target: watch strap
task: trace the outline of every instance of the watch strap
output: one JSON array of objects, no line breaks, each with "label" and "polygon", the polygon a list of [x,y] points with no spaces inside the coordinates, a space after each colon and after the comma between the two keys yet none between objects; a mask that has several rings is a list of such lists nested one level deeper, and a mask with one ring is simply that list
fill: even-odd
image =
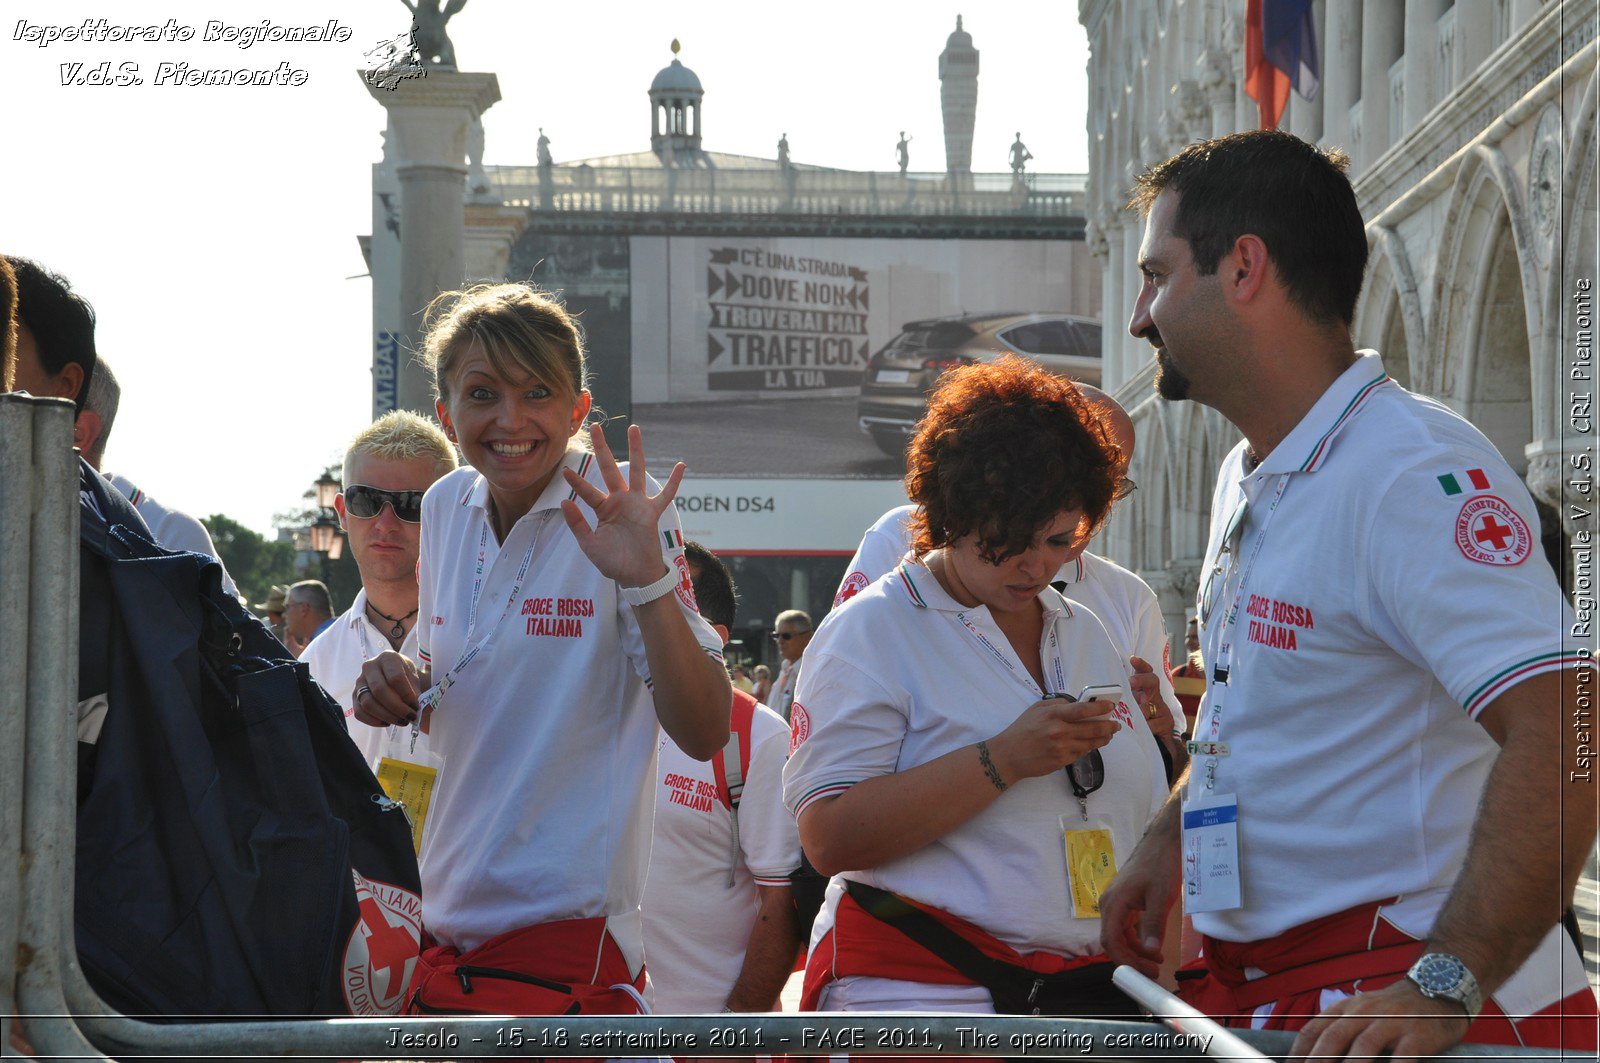
[{"label": "watch strap", "polygon": [[682,582],[679,575],[670,564],[666,573],[651,584],[640,587],[621,587],[620,591],[624,600],[633,606],[641,606],[671,593]]},{"label": "watch strap", "polygon": [[[1465,963],[1455,956],[1447,953],[1435,952],[1424,954],[1415,962],[1407,973],[1407,977],[1426,996],[1436,999],[1449,999],[1461,1005],[1470,1019],[1476,1019],[1483,1007],[1483,995],[1475,977]],[[1447,966],[1455,968],[1458,977],[1452,985],[1435,987],[1427,984],[1432,979],[1428,971],[1431,966]]]}]

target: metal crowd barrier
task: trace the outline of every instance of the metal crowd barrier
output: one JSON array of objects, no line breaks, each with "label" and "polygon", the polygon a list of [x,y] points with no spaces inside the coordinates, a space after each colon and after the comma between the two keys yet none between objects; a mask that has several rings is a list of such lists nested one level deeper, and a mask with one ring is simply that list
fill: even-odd
[{"label": "metal crowd barrier", "polygon": [[[1211,1057],[1258,1061],[1288,1051],[1290,1035],[1222,1030],[1131,970],[1119,972],[1117,981],[1167,1026],[1096,1020],[912,1014],[802,1014],[537,1018],[492,1017],[378,1018],[152,1024],[116,1013],[89,987],[77,962],[73,928],[73,846],[75,818],[78,549],[77,465],[72,448],[73,407],[64,401],[0,394],[0,659],[23,676],[0,682],[0,1037],[8,1045],[18,1015],[28,1042],[41,1057],[99,1060],[114,1056],[325,1057],[344,1059],[456,1059],[474,1056],[746,1056],[774,1054],[1092,1056],[1102,1059]],[[1551,1053],[1463,1046],[1450,1055],[1556,1059]]]}]

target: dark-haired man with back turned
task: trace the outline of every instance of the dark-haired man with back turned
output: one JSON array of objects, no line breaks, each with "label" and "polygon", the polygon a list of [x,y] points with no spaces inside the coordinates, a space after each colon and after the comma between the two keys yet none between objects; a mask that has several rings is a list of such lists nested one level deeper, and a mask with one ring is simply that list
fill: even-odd
[{"label": "dark-haired man with back turned", "polygon": [[[655,833],[649,873],[642,903],[645,944],[655,996],[653,1008],[660,1013],[757,1012],[778,1009],[777,1000],[804,942],[789,879],[801,862],[797,824],[782,803],[782,771],[788,755],[789,731],[780,715],[736,690],[729,745],[708,763],[691,759],[663,735],[658,756]],[[736,613],[736,590],[726,564],[698,543],[685,541],[684,552],[700,613],[726,641]]]},{"label": "dark-haired man with back turned", "polygon": [[1523,484],[1482,434],[1443,405],[1408,392],[1386,376],[1378,353],[1355,350],[1350,330],[1367,254],[1366,234],[1342,159],[1280,132],[1253,131],[1194,145],[1141,175],[1133,205],[1147,217],[1138,263],[1144,279],[1129,329],[1155,346],[1160,395],[1205,403],[1227,416],[1245,436],[1220,469],[1198,606],[1207,678],[1188,775],[1102,901],[1105,945],[1112,958],[1152,970],[1166,913],[1179,894],[1204,939],[1205,976],[1184,987],[1192,1004],[1235,1025],[1300,1031],[1293,1055],[1416,1058],[1465,1041],[1594,1050],[1597,1009],[1574,948],[1558,923],[1595,836],[1595,790],[1565,784],[1563,687],[1593,660],[1571,637],[1573,614],[1538,546],[1536,510]]}]

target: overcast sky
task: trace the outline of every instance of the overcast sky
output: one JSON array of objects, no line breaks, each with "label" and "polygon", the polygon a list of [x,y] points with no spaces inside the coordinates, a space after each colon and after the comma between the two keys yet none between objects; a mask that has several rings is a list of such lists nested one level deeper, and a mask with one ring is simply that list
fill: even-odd
[{"label": "overcast sky", "polygon": [[[384,116],[357,76],[367,50],[409,27],[402,0],[82,3],[8,0],[0,17],[0,84],[11,146],[0,176],[0,251],[35,258],[67,276],[98,310],[98,345],[123,381],[123,405],[105,461],[164,502],[201,517],[219,511],[268,534],[273,513],[298,508],[301,494],[369,417],[370,288],[356,238],[370,229],[370,164],[379,157]],[[859,169],[893,169],[899,130],[910,134],[912,170],[944,168],[936,59],[963,5],[882,0],[774,5],[743,2],[543,4],[513,0],[473,0],[449,23],[461,70],[497,73],[503,99],[486,114],[486,164],[533,164],[538,126],[543,126],[557,161],[648,149],[648,85],[680,38],[683,60],[703,81],[703,143],[708,150],[773,157],[779,134],[787,133],[795,162]],[[963,12],[982,59],[973,168],[1003,171],[1013,134],[1021,130],[1036,172],[1082,172],[1087,164],[1085,126],[1087,45],[1069,0],[988,0]],[[116,25],[173,23],[196,30],[188,41],[55,43],[41,49],[26,27],[77,24],[98,17]],[[306,72],[301,86],[187,87],[154,84],[161,62],[199,67],[291,68]],[[323,25],[331,14],[352,33],[345,43],[207,43],[206,23]],[[64,63],[78,76],[105,62],[138,64],[142,85],[62,85]]]}]

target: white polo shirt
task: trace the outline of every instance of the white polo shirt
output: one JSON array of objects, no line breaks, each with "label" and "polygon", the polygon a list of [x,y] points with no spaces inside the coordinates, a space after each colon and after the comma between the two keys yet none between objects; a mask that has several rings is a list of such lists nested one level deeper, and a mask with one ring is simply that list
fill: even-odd
[{"label": "white polo shirt", "polygon": [[225,593],[237,597],[237,587],[222,562],[208,531],[200,521],[182,512],[166,507],[151,497],[127,478],[117,474],[109,474],[104,478],[128,500],[146,523],[156,544],[170,550],[200,553],[214,558],[223,569],[222,586]]},{"label": "white polo shirt", "polygon": [[[379,754],[379,746],[387,728],[369,726],[354,718],[352,694],[364,662],[392,648],[384,633],[372,623],[366,612],[367,596],[364,587],[358,593],[351,607],[313,639],[299,659],[309,667],[312,676],[339,704],[343,710],[350,735],[370,766],[376,766]],[[407,633],[398,651],[412,660],[417,660],[417,634],[422,625],[418,621]],[[423,748],[429,736],[418,734],[418,749]]]},{"label": "white polo shirt", "polygon": [[[1071,602],[1085,604],[1099,618],[1125,659],[1135,655],[1148,662],[1158,676],[1160,694],[1181,729],[1184,717],[1165,667],[1168,639],[1156,593],[1134,573],[1102,557],[1085,551],[1079,558],[1063,566],[1053,582],[1061,585],[1063,595]],[[911,550],[907,523],[916,506],[908,505],[889,510],[867,531],[833,600],[835,609],[896,566]]]},{"label": "white polo shirt", "polygon": [[780,715],[759,704],[752,717],[750,762],[738,810],[738,858],[733,858],[732,814],[720,799],[713,763],[692,760],[662,734],[658,756],[654,842],[643,904],[646,957],[654,992],[653,1010],[665,1014],[719,1013],[740,972],[759,909],[758,886],[789,886],[789,874],[799,867],[801,850],[795,822],[782,801],[782,770],[788,754],[789,729]]},{"label": "white polo shirt", "polygon": [[[967,608],[951,598],[923,565],[906,561],[828,616],[808,648],[791,722],[791,756],[785,771],[784,800],[797,817],[814,801],[837,795],[864,780],[912,768],[1000,733],[1043,695],[984,606]],[[1062,825],[1109,830],[1118,867],[1126,860],[1167,792],[1164,771],[1154,738],[1126,688],[1127,667],[1095,614],[1047,588],[1038,598],[1046,614],[1040,659],[1050,688],[1075,693],[1090,684],[1117,684],[1125,689],[1115,714],[1123,725],[1102,752],[1106,785],[1088,797],[1087,823],[1064,770],[1016,782],[979,814],[923,849],[875,868],[847,872],[845,877],[899,893],[968,920],[1021,951],[1044,949],[1068,956],[1099,954],[1099,919],[1073,917]],[[831,906],[820,915],[813,940],[831,924]]]},{"label": "white polo shirt", "polygon": [[[1349,907],[1399,895],[1384,915],[1412,936],[1425,937],[1462,864],[1496,744],[1474,719],[1484,706],[1525,678],[1584,661],[1570,635],[1575,619],[1540,548],[1538,515],[1527,491],[1484,435],[1436,401],[1411,394],[1386,377],[1378,354],[1364,351],[1257,469],[1247,472],[1244,443],[1224,459],[1212,508],[1211,538],[1200,592],[1202,641],[1208,668],[1227,667],[1227,682],[1210,681],[1197,720],[1196,737],[1226,743],[1228,756],[1194,758],[1188,793],[1204,793],[1208,767],[1215,763],[1214,794],[1237,794],[1242,908],[1194,915],[1195,928],[1222,940],[1255,941]],[[1243,498],[1249,499],[1240,540],[1223,554],[1231,518]]]},{"label": "white polo shirt", "polygon": [[[419,583],[422,626],[417,650],[438,683],[474,645],[482,647],[429,715],[430,750],[444,759],[420,856],[426,927],[438,940],[465,952],[501,932],[556,920],[603,917],[634,971],[642,962],[639,904],[649,857],[658,723],[650,690],[647,654],[633,608],[583,554],[558,507],[572,493],[560,474],[499,544],[489,523],[487,482],[468,466],[439,479],[424,498]],[[683,576],[678,603],[706,654],[721,662],[720,639],[694,607],[676,507],[669,506],[660,519],[663,559]],[[597,461],[574,449],[563,463],[604,490]],[[468,642],[469,620],[478,583],[477,626]],[[593,512],[578,503],[592,526]]]}]

